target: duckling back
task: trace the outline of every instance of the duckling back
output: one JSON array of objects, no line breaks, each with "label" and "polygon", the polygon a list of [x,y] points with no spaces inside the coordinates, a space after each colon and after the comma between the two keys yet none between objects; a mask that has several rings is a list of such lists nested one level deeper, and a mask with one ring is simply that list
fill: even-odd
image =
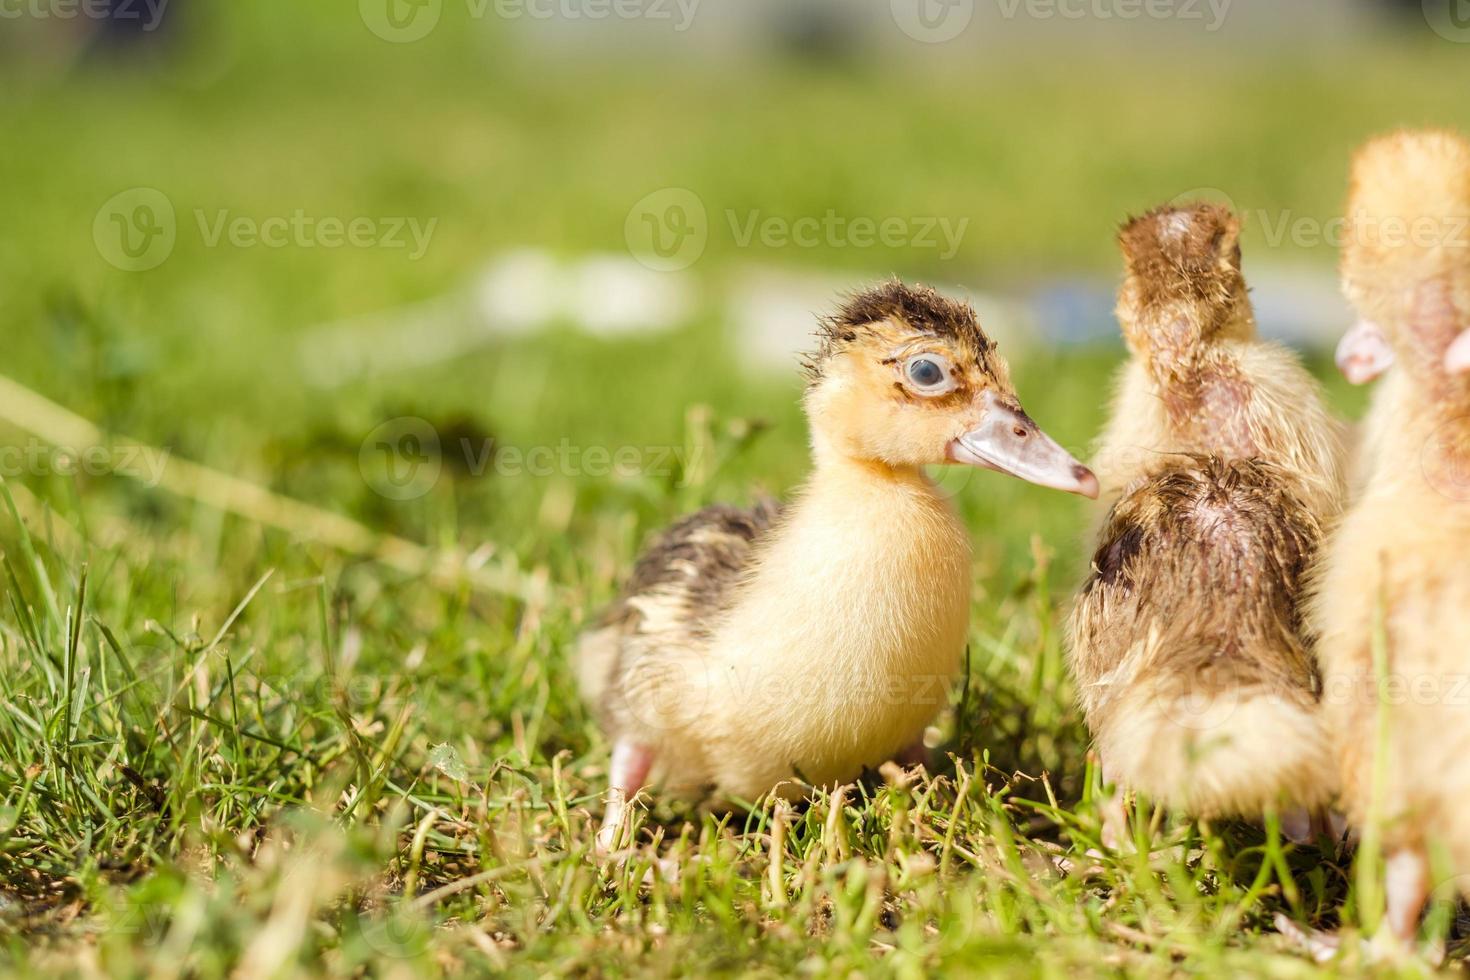
[{"label": "duckling back", "polygon": [[1196,815],[1248,815],[1287,801],[1309,806],[1325,801],[1334,780],[1318,708],[1320,686],[1298,603],[1303,579],[1322,540],[1322,527],[1294,478],[1283,468],[1260,460],[1186,454],[1121,497],[1106,518],[1090,575],[1081,590],[1070,620],[1072,666],[1084,712],[1110,779]]}]

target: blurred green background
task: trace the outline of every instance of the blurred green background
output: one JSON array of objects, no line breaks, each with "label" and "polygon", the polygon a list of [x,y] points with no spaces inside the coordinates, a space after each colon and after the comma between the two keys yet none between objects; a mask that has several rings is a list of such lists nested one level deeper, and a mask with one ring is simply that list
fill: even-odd
[{"label": "blurred green background", "polygon": [[[1293,328],[1329,341],[1346,314],[1330,293],[1334,250],[1323,227],[1338,210],[1349,151],[1368,135],[1397,125],[1464,122],[1470,48],[1439,35],[1416,5],[1308,4],[1292,8],[1235,0],[1217,20],[1208,5],[1179,3],[1174,18],[1064,17],[1045,4],[970,3],[963,31],[939,44],[909,36],[900,4],[693,4],[633,3],[642,16],[594,18],[576,4],[492,1],[206,4],[172,0],[155,31],[33,15],[5,22],[0,182],[7,232],[0,240],[0,286],[10,327],[6,371],[107,427],[303,495],[361,510],[350,488],[314,485],[339,462],[350,472],[359,441],[385,418],[467,416],[503,442],[662,445],[680,440],[686,405],[780,423],[756,448],[752,470],[782,489],[801,473],[792,358],[742,356],[766,301],[783,309],[782,344],[798,348],[801,317],[820,312],[838,290],[893,273],[1014,303],[986,321],[1012,352],[1030,410],[1078,449],[1097,428],[1106,391],[1097,358],[1059,338],[1111,338],[1112,231],[1126,215],[1202,187],[1246,213],[1247,272],[1270,278]],[[630,211],[665,188],[688,189],[706,209],[707,245],[692,266],[651,283],[629,253]],[[220,214],[254,225],[298,213],[313,221],[413,218],[432,229],[425,248],[318,246],[307,232],[280,248],[209,240]],[[175,209],[176,243],[156,269],[125,272],[98,251],[93,228],[113,197],[136,187],[159,191]],[[839,235],[785,245],[737,233],[753,217],[791,223],[824,216],[905,223],[908,239],[865,247]],[[450,336],[448,352],[418,367],[390,352],[387,369],[310,384],[321,364],[395,342],[416,350]],[[477,300],[497,260],[520,248],[561,267],[550,279],[499,270],[499,305]],[[539,495],[478,480],[461,490],[493,511],[524,516]],[[576,312],[617,302],[620,337],[582,332]],[[606,277],[567,284],[565,266],[593,255],[618,259]],[[925,221],[964,229],[953,255],[919,240]],[[984,490],[1009,505],[1033,492],[987,479]],[[539,312],[509,328],[506,299]],[[153,7],[124,3],[146,21]],[[310,346],[326,327],[334,344]]]}]

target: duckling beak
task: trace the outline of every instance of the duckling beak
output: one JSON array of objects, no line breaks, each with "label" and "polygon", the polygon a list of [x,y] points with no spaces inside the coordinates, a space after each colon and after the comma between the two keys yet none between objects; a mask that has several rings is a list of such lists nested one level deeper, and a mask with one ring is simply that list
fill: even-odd
[{"label": "duckling beak", "polygon": [[[1336,350],[1336,363],[1340,371],[1351,384],[1358,385],[1365,384],[1377,378],[1394,363],[1395,356],[1381,327],[1369,321],[1364,320],[1359,322],[1343,336]],[[1470,354],[1470,347],[1465,353]]]},{"label": "duckling beak", "polygon": [[1460,334],[1447,350],[1444,359],[1444,365],[1449,374],[1462,374],[1470,372],[1470,330],[1466,330]]},{"label": "duckling beak", "polygon": [[1034,484],[1097,499],[1099,486],[1095,475],[1046,434],[1021,409],[1004,404],[993,391],[987,390],[980,396],[983,412],[980,424],[951,442],[948,448],[949,459],[953,462],[982,467],[1011,475]]}]

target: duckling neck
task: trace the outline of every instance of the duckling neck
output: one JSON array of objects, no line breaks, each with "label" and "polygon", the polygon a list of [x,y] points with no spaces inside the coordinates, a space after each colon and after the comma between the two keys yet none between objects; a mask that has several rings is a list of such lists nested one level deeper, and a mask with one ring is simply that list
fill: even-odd
[{"label": "duckling neck", "polygon": [[1382,381],[1368,425],[1382,430],[1370,436],[1380,449],[1378,472],[1389,479],[1406,474],[1418,475],[1456,501],[1470,500],[1470,381],[1446,377],[1436,369],[1414,373],[1401,366]]},{"label": "duckling neck", "polygon": [[1166,366],[1150,365],[1150,372],[1172,428],[1186,442],[1199,444],[1200,448],[1241,457],[1255,456],[1259,450],[1251,431],[1249,416],[1253,385],[1230,350],[1222,344],[1200,351]]},{"label": "duckling neck", "polygon": [[911,486],[933,486],[918,467],[891,464],[852,453],[819,434],[812,435],[812,475],[807,486],[828,481],[845,481],[849,480],[868,481],[875,487],[892,486],[896,484]]}]

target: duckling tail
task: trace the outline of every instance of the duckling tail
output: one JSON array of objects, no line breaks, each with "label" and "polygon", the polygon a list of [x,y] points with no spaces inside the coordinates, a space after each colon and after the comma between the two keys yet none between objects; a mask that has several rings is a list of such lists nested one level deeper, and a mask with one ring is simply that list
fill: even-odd
[{"label": "duckling tail", "polygon": [[585,702],[596,709],[603,704],[605,693],[612,679],[612,674],[618,658],[622,640],[622,630],[617,626],[605,626],[585,632],[579,639],[574,660],[579,690]]},{"label": "duckling tail", "polygon": [[1314,808],[1325,804],[1332,798],[1336,779],[1319,705],[1295,691],[1279,692],[1264,688],[1215,687],[1207,692],[1189,690],[1188,683],[1133,687],[1097,734],[1098,749],[1110,778],[1179,810],[1201,816],[1258,816],[1268,809],[1295,806]]}]

